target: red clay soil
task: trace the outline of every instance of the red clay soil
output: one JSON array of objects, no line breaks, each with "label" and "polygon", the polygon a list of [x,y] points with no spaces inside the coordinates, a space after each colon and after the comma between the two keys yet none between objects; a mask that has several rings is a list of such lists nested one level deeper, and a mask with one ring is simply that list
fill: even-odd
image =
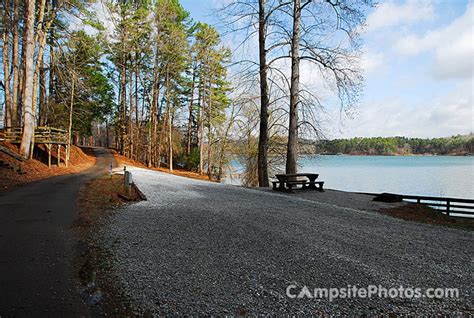
[{"label": "red clay soil", "polygon": [[128,165],[147,169],[151,170],[158,171],[184,177],[195,179],[203,180],[213,182],[218,182],[209,179],[208,175],[201,175],[195,172],[185,170],[181,169],[174,169],[171,171],[166,168],[160,168],[152,167],[150,168],[144,164],[130,159],[124,156],[119,154],[115,151],[113,151],[114,158],[119,166],[124,165]]},{"label": "red clay soil", "polygon": [[[48,169],[47,161],[47,157],[44,146],[41,145],[35,148],[35,154],[38,156],[33,159],[22,162],[21,173],[12,168],[0,167],[0,192],[10,191],[20,185],[52,177],[54,176],[81,172],[91,167],[95,164],[95,157],[87,154],[80,148],[75,146],[71,146],[70,161],[67,169],[63,161],[57,167],[57,153],[55,149],[52,154],[52,166]],[[15,168],[19,166],[19,161],[0,151],[0,161]],[[0,145],[5,147],[19,154],[18,146],[4,142],[0,142]],[[61,154],[62,161],[65,157],[65,150],[63,146]]]}]

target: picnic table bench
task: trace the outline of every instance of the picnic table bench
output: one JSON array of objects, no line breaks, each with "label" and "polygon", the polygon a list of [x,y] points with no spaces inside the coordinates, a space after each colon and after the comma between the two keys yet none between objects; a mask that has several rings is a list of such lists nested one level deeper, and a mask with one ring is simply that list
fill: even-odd
[{"label": "picnic table bench", "polygon": [[[272,181],[273,186],[273,190],[280,191],[292,191],[293,187],[298,185],[302,185],[302,189],[312,189],[321,191],[325,191],[323,189],[324,181],[316,181],[320,174],[308,173],[298,173],[296,174],[276,174],[275,176],[279,181]],[[304,177],[306,179],[300,179]]]}]

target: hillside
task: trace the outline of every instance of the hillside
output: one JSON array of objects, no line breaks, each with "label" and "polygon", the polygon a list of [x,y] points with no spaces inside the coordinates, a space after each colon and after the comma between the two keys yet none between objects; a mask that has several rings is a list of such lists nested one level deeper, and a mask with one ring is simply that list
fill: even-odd
[{"label": "hillside", "polygon": [[[78,172],[86,169],[92,166],[95,162],[95,156],[88,154],[87,150],[74,146],[71,147],[70,161],[67,168],[63,162],[64,156],[64,151],[61,156],[61,164],[57,166],[57,153],[53,150],[52,157],[52,161],[53,165],[49,169],[47,163],[47,157],[44,150],[41,146],[35,148],[35,159],[28,160],[21,162],[3,152],[0,151],[0,171],[1,175],[0,182],[0,192],[9,191],[20,185],[54,176]],[[18,153],[18,147],[12,144],[0,141],[0,145],[8,149],[13,152]]]}]

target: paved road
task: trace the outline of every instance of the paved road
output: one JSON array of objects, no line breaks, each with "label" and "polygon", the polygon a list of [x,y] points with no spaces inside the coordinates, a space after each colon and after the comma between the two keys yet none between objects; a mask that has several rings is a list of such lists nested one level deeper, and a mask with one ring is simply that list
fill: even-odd
[{"label": "paved road", "polygon": [[49,316],[63,317],[78,316],[88,316],[88,309],[80,297],[73,277],[72,260],[76,243],[70,226],[78,217],[76,202],[80,186],[88,179],[107,168],[113,158],[106,150],[96,150],[97,158],[96,166],[81,174],[61,176],[26,185],[11,192],[0,194],[0,317]]},{"label": "paved road", "polygon": [[[472,260],[474,240],[471,232],[404,221],[375,213],[356,210],[285,195],[194,180],[157,172],[130,168],[137,183],[149,200],[122,209],[111,218],[98,241],[112,252],[112,277],[137,307],[137,313],[149,312],[157,314],[284,314],[353,313],[366,314],[397,313],[452,313],[472,310]],[[338,299],[331,302],[326,299],[292,299],[286,296],[286,287],[296,285],[292,293],[298,293],[305,285],[311,291],[315,288],[379,285],[387,289],[400,286],[422,288],[459,288],[459,298],[435,300],[424,298],[416,299],[356,298]]]}]

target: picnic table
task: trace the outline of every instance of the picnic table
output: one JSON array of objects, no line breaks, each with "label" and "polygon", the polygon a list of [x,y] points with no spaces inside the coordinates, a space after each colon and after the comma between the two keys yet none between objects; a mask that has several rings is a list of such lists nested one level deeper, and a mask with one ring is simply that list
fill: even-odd
[{"label": "picnic table", "polygon": [[298,185],[302,185],[302,189],[312,189],[321,191],[325,191],[323,189],[324,181],[316,181],[320,174],[310,173],[298,173],[296,174],[276,174],[275,176],[279,181],[272,181],[273,186],[273,190],[280,191],[291,191],[293,187]]}]

